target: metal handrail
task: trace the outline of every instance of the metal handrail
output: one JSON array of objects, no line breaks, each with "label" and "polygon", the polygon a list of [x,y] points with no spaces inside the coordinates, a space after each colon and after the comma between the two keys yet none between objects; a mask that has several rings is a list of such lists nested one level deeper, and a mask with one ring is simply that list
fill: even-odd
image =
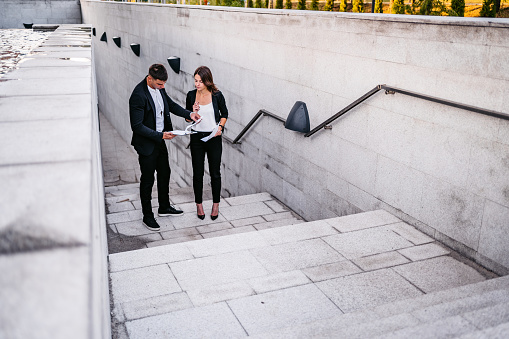
[{"label": "metal handrail", "polygon": [[[337,113],[320,124],[312,130],[304,135],[305,137],[309,137],[320,130],[328,127],[328,125],[348,112],[381,90],[385,90],[385,94],[391,94],[398,93],[445,105],[466,110],[477,113],[506,120],[509,120],[509,114],[481,108],[431,96],[405,90],[391,86],[381,84],[372,89],[360,97]],[[285,120],[263,109],[258,112],[248,124],[233,141],[225,136],[225,139],[234,144],[240,144],[239,140],[252,126],[261,115],[270,116],[284,123],[286,122]]]}]

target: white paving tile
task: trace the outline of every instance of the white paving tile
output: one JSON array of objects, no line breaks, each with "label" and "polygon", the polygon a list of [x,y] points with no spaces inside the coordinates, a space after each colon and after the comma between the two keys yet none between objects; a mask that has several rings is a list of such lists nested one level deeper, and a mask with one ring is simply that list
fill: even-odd
[{"label": "white paving tile", "polygon": [[351,262],[346,260],[338,262],[307,268],[302,270],[311,280],[315,282],[356,274],[362,272],[362,270]]},{"label": "white paving tile", "polygon": [[262,202],[253,202],[255,203],[250,203],[243,205],[239,205],[231,206],[220,209],[220,213],[229,221],[233,220],[246,218],[275,213],[267,205]]},{"label": "white paving tile", "polygon": [[263,237],[257,232],[247,232],[249,233],[234,234],[222,237],[206,239],[194,242],[188,244],[188,248],[195,257],[202,257],[237,251],[267,246],[269,245]]},{"label": "white paving tile", "polygon": [[352,261],[361,268],[366,271],[373,270],[395,266],[407,263],[410,261],[396,251],[391,251],[370,256],[359,258]]},{"label": "white paving tile", "polygon": [[266,276],[255,278],[248,280],[248,282],[258,294],[280,289],[302,285],[311,283],[305,274],[298,270],[292,271],[273,274]]},{"label": "white paving tile", "polygon": [[267,201],[268,200],[272,200],[272,198],[270,194],[265,192],[261,193],[234,197],[227,198],[223,199],[225,200],[232,206],[250,204],[250,203]]},{"label": "white paving tile", "polygon": [[413,261],[423,260],[439,256],[447,255],[451,252],[437,243],[430,243],[422,245],[411,247],[399,250],[398,252]]},{"label": "white paving tile", "polygon": [[186,293],[181,292],[167,295],[158,296],[146,299],[138,300],[122,303],[121,306],[124,312],[126,320],[132,320],[156,315],[173,312],[180,310],[194,307]]},{"label": "white paving tile", "polygon": [[372,211],[335,218],[330,219],[326,219],[327,222],[341,232],[349,232],[367,228],[390,224],[402,221],[390,213],[383,210],[376,210]]},{"label": "white paving tile", "polygon": [[388,225],[388,228],[392,230],[414,244],[419,245],[432,242],[434,241],[432,238],[421,232],[412,226],[404,222],[400,222]]},{"label": "white paving tile", "polygon": [[298,241],[303,240],[317,238],[339,233],[335,229],[323,221],[316,221],[314,222],[310,222],[274,228],[260,231],[260,235],[267,240],[268,243],[272,245]]},{"label": "white paving tile", "polygon": [[284,212],[288,210],[288,208],[287,208],[277,201],[275,200],[267,200],[269,201],[265,201],[265,202],[273,211],[277,213]]},{"label": "white paving tile", "polygon": [[187,293],[192,302],[196,306],[202,306],[219,302],[249,296],[255,294],[255,292],[251,287],[251,286],[244,281],[238,281],[230,283],[224,284],[211,286],[200,289],[187,291]]}]

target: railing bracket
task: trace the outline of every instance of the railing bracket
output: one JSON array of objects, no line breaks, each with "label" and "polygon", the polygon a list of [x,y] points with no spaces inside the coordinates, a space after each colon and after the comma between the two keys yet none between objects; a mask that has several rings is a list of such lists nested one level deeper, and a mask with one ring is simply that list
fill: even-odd
[{"label": "railing bracket", "polygon": [[332,130],[332,125],[326,125],[325,124],[324,129],[331,130]]},{"label": "railing bracket", "polygon": [[390,90],[385,90],[385,93],[386,95],[390,94],[394,94],[397,92]]}]

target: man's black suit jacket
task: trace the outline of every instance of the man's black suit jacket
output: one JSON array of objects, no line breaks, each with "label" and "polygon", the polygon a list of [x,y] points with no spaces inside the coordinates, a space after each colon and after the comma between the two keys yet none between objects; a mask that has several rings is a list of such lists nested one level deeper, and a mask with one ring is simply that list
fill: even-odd
[{"label": "man's black suit jacket", "polygon": [[[146,78],[135,87],[130,97],[129,102],[130,121],[133,134],[131,143],[139,154],[147,156],[151,154],[156,146],[163,142],[163,132],[156,132],[156,115],[155,104],[149,91]],[[172,131],[173,129],[170,117],[170,112],[176,115],[190,120],[190,116],[191,112],[183,108],[172,100],[167,94],[165,89],[160,90],[164,105],[164,127],[163,131]]]}]

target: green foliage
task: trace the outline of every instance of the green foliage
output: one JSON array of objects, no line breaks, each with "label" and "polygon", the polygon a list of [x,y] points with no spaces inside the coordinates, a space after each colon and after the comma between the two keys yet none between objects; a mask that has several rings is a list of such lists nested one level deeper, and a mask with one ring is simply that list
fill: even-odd
[{"label": "green foliage", "polygon": [[376,0],[375,3],[375,7],[374,12],[377,13],[383,13],[383,0]]},{"label": "green foliage", "polygon": [[283,9],[283,0],[276,0],[276,3],[275,8],[278,9]]},{"label": "green foliage", "polygon": [[406,6],[406,9],[409,14],[430,15],[440,16],[445,15],[454,16],[458,16],[457,12],[451,9],[448,9],[444,2],[441,0],[417,0],[410,6]]},{"label": "green foliage", "polygon": [[[391,9],[391,13],[394,14],[404,14],[405,12],[405,8],[404,1],[402,0],[394,0]],[[426,1],[428,0],[423,0]]]},{"label": "green foliage", "polygon": [[457,16],[463,17],[464,16],[465,4],[465,0],[451,0],[451,10],[455,12]]},{"label": "green foliage", "polygon": [[319,10],[318,4],[318,0],[312,0],[310,8],[312,10]]},{"label": "green foliage", "polygon": [[269,4],[269,0],[265,0],[263,4],[264,6],[264,8],[268,8]]},{"label": "green foliage", "polygon": [[495,17],[496,15],[496,8],[494,2],[494,0],[483,0],[482,9],[481,7],[480,16],[483,17]]},{"label": "green foliage", "polygon": [[334,5],[334,0],[326,0],[326,3],[323,10],[326,11],[333,11]]},{"label": "green foliage", "polygon": [[352,11],[358,13],[363,13],[364,11],[364,9],[363,4],[364,6],[363,0],[352,0]]},{"label": "green foliage", "polygon": [[291,0],[286,0],[285,4],[285,8],[288,9],[292,9],[292,4]]},{"label": "green foliage", "polygon": [[257,8],[261,8],[262,7],[262,3],[261,0],[255,0],[255,6],[253,7]]},{"label": "green foliage", "polygon": [[306,10],[306,0],[299,0],[298,2],[297,9],[300,10]]},{"label": "green foliage", "polygon": [[247,0],[247,7],[249,8],[253,8],[254,4],[253,5],[253,0]]},{"label": "green foliage", "polygon": [[340,4],[339,11],[342,12],[347,12],[347,0],[340,0]]}]

